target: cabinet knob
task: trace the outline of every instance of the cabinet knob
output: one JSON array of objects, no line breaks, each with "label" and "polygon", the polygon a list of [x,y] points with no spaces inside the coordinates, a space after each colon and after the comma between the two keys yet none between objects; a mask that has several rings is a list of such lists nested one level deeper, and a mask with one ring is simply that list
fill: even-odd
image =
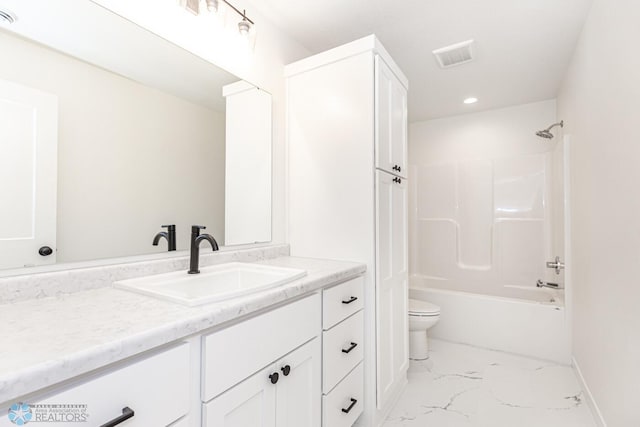
[{"label": "cabinet knob", "polygon": [[346,413],[347,414],[351,411],[356,404],[357,402],[357,400],[353,398],[351,398],[350,401],[351,402],[349,406],[346,408],[342,408],[342,412]]},{"label": "cabinet knob", "polygon": [[395,177],[393,180],[393,182],[400,184],[402,183],[402,182],[401,178]]},{"label": "cabinet knob", "polygon": [[279,378],[279,374],[276,372],[275,372],[270,375],[269,374],[269,378],[272,384],[276,384],[278,382]]},{"label": "cabinet knob", "polygon": [[39,255],[44,256],[48,256],[52,254],[53,253],[53,249],[51,247],[47,246],[44,246],[38,249],[40,250],[38,251]]},{"label": "cabinet knob", "polygon": [[291,370],[291,369],[290,365],[286,365],[280,369],[285,377],[289,375]]}]

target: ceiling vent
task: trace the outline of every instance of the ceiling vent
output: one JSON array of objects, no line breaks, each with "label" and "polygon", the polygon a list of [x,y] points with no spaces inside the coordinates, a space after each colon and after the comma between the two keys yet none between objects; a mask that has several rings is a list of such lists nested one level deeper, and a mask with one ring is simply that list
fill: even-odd
[{"label": "ceiling vent", "polygon": [[474,59],[472,45],[473,47],[474,40],[469,40],[435,50],[433,52],[437,59],[439,64],[442,68],[448,68],[469,62]]}]

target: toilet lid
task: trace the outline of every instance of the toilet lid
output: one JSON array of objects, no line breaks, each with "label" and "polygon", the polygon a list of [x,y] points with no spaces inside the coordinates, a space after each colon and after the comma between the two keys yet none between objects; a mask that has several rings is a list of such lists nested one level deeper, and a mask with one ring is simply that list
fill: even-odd
[{"label": "toilet lid", "polygon": [[440,308],[434,304],[421,300],[409,299],[409,314],[426,316],[427,315],[436,315],[440,314]]}]

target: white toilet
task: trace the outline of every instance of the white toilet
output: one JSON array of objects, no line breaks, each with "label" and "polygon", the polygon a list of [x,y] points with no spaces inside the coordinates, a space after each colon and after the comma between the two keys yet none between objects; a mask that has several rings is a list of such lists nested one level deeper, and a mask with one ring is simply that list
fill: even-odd
[{"label": "white toilet", "polygon": [[422,300],[409,299],[409,315],[410,347],[409,358],[415,360],[423,360],[428,358],[428,345],[427,330],[436,324],[440,317],[440,308],[434,304]]}]

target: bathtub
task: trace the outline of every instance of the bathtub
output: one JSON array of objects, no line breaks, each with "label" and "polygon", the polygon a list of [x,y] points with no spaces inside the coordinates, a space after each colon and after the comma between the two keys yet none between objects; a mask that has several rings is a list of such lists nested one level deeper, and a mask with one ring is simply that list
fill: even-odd
[{"label": "bathtub", "polygon": [[484,295],[461,291],[462,286],[412,275],[410,279],[409,297],[434,303],[441,308],[440,322],[428,331],[430,337],[552,361],[568,365],[571,361],[570,354],[569,324],[566,315],[562,291],[534,289],[505,288],[505,296]]}]

